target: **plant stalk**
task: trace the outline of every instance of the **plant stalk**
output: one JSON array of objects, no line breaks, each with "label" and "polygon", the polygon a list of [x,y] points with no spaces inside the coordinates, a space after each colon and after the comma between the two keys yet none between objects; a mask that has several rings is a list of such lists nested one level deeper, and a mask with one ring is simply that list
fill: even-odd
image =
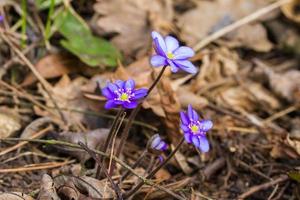
[{"label": "plant stalk", "polygon": [[[161,168],[165,166],[168,162],[175,154],[179,149],[180,148],[184,141],[184,137],[183,136],[181,140],[176,147],[173,152],[171,152],[167,158],[151,172],[150,173],[146,178],[149,179],[151,179]],[[144,184],[144,182],[140,182],[138,185],[131,190],[129,192],[125,193],[124,198],[127,199],[131,196],[135,194]]]}]

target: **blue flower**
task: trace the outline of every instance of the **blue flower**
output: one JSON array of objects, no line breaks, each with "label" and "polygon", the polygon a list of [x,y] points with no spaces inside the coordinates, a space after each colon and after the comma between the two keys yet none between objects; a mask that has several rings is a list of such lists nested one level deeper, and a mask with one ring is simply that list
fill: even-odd
[{"label": "blue flower", "polygon": [[164,38],[158,33],[154,31],[152,33],[152,37],[156,53],[157,54],[152,56],[150,61],[152,66],[156,67],[165,66],[169,66],[171,67],[171,71],[175,73],[176,72],[180,69],[185,71],[189,73],[195,74],[197,71],[196,67],[187,59],[191,58],[195,54],[193,50],[189,47],[185,46],[179,46],[179,43],[177,39],[171,36],[167,36]]},{"label": "blue flower", "polygon": [[119,106],[122,106],[123,108],[130,109],[136,108],[138,104],[138,100],[144,98],[147,94],[148,90],[144,88],[139,89],[135,89],[135,84],[134,80],[130,79],[126,81],[118,80],[114,82],[116,83],[108,83],[107,86],[102,89],[102,93],[108,100],[105,105],[105,108],[108,109],[115,108]]},{"label": "blue flower", "polygon": [[213,126],[213,125],[212,121],[208,120],[199,120],[199,117],[197,113],[192,107],[193,106],[189,105],[188,108],[187,112],[180,112],[181,122],[181,128],[184,133],[184,135],[186,142],[190,144],[192,143],[193,144],[199,149],[203,152],[208,152],[209,150],[209,145],[208,141],[206,137],[206,132],[210,130]]},{"label": "blue flower", "polygon": [[151,152],[155,151],[156,152],[161,152],[165,151],[168,147],[168,145],[163,141],[159,135],[160,134],[157,134],[153,135],[149,141],[148,148]]},{"label": "blue flower", "polygon": [[0,21],[1,23],[4,19],[4,16],[0,15]]}]

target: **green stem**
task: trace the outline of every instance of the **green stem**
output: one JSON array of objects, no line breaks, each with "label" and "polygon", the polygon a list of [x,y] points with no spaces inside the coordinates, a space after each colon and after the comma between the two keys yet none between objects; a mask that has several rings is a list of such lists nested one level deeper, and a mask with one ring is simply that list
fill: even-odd
[{"label": "green stem", "polygon": [[53,15],[54,11],[55,4],[55,0],[51,0],[49,10],[46,24],[44,38],[46,43],[50,42],[48,41],[50,37],[51,25],[51,16]]}]

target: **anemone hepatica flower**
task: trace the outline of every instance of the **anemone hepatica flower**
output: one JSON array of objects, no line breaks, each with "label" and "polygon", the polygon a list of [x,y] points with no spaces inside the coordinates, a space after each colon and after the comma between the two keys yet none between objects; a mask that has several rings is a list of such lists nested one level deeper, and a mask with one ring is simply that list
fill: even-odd
[{"label": "anemone hepatica flower", "polygon": [[154,42],[154,46],[156,53],[157,54],[152,56],[150,61],[152,66],[156,67],[165,66],[170,66],[172,72],[177,72],[179,68],[180,69],[185,71],[189,73],[195,74],[197,71],[196,67],[188,60],[191,57],[195,55],[194,51],[190,47],[184,46],[179,47],[179,43],[177,39],[171,36],[167,36],[164,38],[158,33],[154,31],[152,33],[152,38]]},{"label": "anemone hepatica flower", "polygon": [[139,89],[135,89],[135,84],[134,80],[130,79],[126,81],[118,80],[114,82],[116,83],[108,83],[107,86],[102,89],[102,93],[108,100],[105,105],[105,108],[108,109],[114,108],[120,106],[127,109],[132,109],[138,106],[138,100],[146,96],[148,90],[144,88]]},{"label": "anemone hepatica flower", "polygon": [[158,153],[158,154],[164,151],[168,148],[168,146],[162,139],[159,135],[160,134],[156,134],[152,136],[149,141],[148,146],[149,151],[154,153]]},{"label": "anemone hepatica flower", "polygon": [[182,112],[180,113],[181,121],[181,129],[183,130],[185,139],[187,143],[191,143],[193,144],[199,149],[203,152],[208,152],[209,150],[209,145],[208,141],[206,137],[206,132],[210,130],[211,129],[213,125],[212,121],[208,120],[200,120],[198,115],[196,111],[193,109],[191,105],[189,105],[188,108],[187,112]]}]

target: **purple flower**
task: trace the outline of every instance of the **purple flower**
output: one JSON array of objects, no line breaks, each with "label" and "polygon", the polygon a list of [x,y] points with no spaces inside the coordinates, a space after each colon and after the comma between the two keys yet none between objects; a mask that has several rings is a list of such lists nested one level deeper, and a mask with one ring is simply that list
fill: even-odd
[{"label": "purple flower", "polygon": [[130,79],[126,81],[118,80],[114,82],[116,83],[108,83],[107,86],[102,89],[102,93],[108,100],[105,105],[105,108],[108,109],[115,108],[119,106],[122,106],[123,108],[130,109],[136,108],[138,104],[138,100],[146,96],[148,91],[147,89],[143,88],[139,89],[135,89],[135,84],[134,80]]},{"label": "purple flower", "polygon": [[159,135],[160,134],[156,134],[152,136],[149,141],[147,146],[149,151],[156,154],[159,154],[164,151],[168,148],[168,145],[163,141]]},{"label": "purple flower", "polygon": [[197,71],[196,67],[188,60],[190,57],[194,56],[194,52],[192,48],[185,46],[181,46],[180,48],[178,40],[171,36],[167,36],[164,38],[158,33],[154,31],[152,33],[152,37],[154,42],[154,46],[156,53],[157,54],[152,56],[150,61],[152,66],[156,67],[165,66],[169,66],[171,67],[171,71],[175,73],[176,72],[180,69],[185,71],[189,73],[195,74]]},{"label": "purple flower", "polygon": [[1,14],[0,16],[0,21],[1,23],[4,19],[4,18]]},{"label": "purple flower", "polygon": [[199,149],[203,152],[208,152],[209,150],[209,145],[208,141],[206,137],[206,132],[210,130],[213,126],[213,125],[212,121],[208,120],[199,120],[199,117],[197,113],[192,107],[193,106],[189,105],[188,108],[187,112],[180,112],[181,122],[181,129],[183,130],[185,139],[187,143],[191,144],[192,143],[193,144]]}]

